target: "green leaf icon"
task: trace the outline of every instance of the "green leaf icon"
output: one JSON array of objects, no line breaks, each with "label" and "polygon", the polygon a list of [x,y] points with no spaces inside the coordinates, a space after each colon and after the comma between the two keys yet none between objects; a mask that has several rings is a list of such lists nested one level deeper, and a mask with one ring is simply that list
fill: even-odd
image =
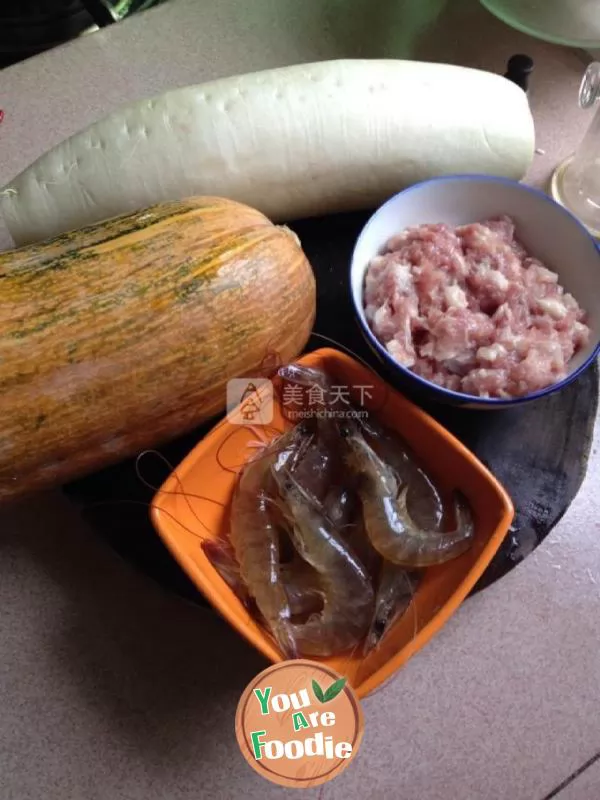
[{"label": "green leaf icon", "polygon": [[317,699],[322,703],[326,702],[325,701],[323,692],[317,681],[313,679],[312,684],[313,691]]},{"label": "green leaf icon", "polygon": [[324,700],[321,702],[328,702],[334,699],[343,689],[347,681],[347,678],[341,678],[335,681],[326,691],[324,695]]}]

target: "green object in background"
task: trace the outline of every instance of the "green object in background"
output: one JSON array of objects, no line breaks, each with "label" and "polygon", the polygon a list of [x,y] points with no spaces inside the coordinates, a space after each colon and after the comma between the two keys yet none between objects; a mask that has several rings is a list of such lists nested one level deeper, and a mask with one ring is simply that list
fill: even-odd
[{"label": "green object in background", "polygon": [[165,0],[113,0],[113,7],[112,12],[115,19],[120,20],[133,13],[146,10],[167,1]]},{"label": "green object in background", "polygon": [[[301,9],[294,8],[295,0],[229,0],[227,5],[239,6],[240,19],[247,23],[245,34],[251,38],[258,27],[263,37],[265,28],[286,17],[286,7],[290,8],[290,14],[309,21],[307,27],[316,26],[321,30],[324,26],[331,41],[332,53],[336,52],[338,58],[417,58],[418,45],[422,37],[433,27],[444,10],[451,3],[459,0],[303,0]],[[114,18],[120,20],[137,12],[165,3],[170,0],[103,0],[111,7]]]},{"label": "green object in background", "polygon": [[326,0],[329,32],[344,43],[344,47],[351,52],[353,58],[416,58],[417,46],[422,35],[435,24],[450,0],[357,0]]},{"label": "green object in background", "polygon": [[529,35],[558,44],[583,48],[600,48],[600,3],[596,0],[481,0],[482,5],[505,23]]}]

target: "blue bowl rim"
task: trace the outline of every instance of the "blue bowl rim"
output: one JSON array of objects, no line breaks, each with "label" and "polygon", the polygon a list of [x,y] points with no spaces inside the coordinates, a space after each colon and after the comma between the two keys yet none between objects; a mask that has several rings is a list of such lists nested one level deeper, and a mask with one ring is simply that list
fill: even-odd
[{"label": "blue bowl rim", "polygon": [[[591,234],[575,215],[541,190],[510,178],[474,173],[438,176],[420,181],[393,195],[374,211],[360,233],[353,248],[349,272],[352,301],[359,324],[370,343],[389,365],[398,370],[430,393],[440,394],[456,405],[488,406],[493,407],[513,406],[529,402],[549,395],[573,383],[594,361],[600,353],[600,338],[586,361],[562,380],[544,389],[516,398],[487,398],[449,390],[423,378],[397,362],[380,342],[363,319],[356,294],[352,288],[352,266],[358,243],[380,212],[398,197],[416,190],[428,184],[451,181],[481,181],[507,184],[534,195],[551,204],[562,213],[570,218],[590,241],[596,252],[600,266],[600,247]],[[360,302],[362,306],[362,291]]]}]

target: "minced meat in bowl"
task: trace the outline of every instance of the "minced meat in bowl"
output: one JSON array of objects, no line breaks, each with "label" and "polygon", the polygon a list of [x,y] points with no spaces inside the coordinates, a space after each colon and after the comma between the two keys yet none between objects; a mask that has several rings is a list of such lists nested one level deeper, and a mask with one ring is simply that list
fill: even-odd
[{"label": "minced meat in bowl", "polygon": [[381,252],[370,261],[364,278],[363,299],[365,318],[374,335],[397,363],[445,389],[481,398],[519,398],[542,390],[567,378],[569,361],[591,340],[585,308],[585,298],[575,298],[560,285],[559,276],[522,246],[514,220],[506,214],[478,222],[454,227],[444,223],[412,226],[391,237]]}]

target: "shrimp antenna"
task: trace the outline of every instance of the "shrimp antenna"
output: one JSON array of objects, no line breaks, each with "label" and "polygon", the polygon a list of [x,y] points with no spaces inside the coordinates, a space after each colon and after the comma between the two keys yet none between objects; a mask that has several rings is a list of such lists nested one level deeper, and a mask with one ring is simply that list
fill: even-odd
[{"label": "shrimp antenna", "polygon": [[[402,616],[408,614],[412,608],[413,624],[413,629],[411,641],[415,639],[418,632],[418,613],[416,601],[417,593],[414,582],[411,579],[408,572],[404,572],[403,578],[406,582],[411,596],[411,600],[409,605]],[[382,691],[394,682],[400,673],[396,672],[385,681],[372,692],[367,697],[373,697]],[[380,648],[383,642],[387,637],[396,623],[398,622],[401,617],[398,617],[392,624],[390,628],[378,643],[375,649],[371,652],[367,658],[374,653]]]},{"label": "shrimp antenna", "polygon": [[[221,442],[215,454],[215,458],[221,469],[232,474],[239,477],[240,472],[250,460],[254,461],[271,452],[270,448],[274,448],[278,439],[283,435],[283,431],[279,430],[276,426],[261,426],[260,430],[260,434],[257,426],[236,426],[236,429],[230,431]],[[246,459],[240,464],[229,466],[224,463],[222,456],[222,450],[226,445],[239,430],[249,431],[257,436],[258,441],[247,441],[245,447],[258,449],[263,448],[264,452],[250,459]],[[265,436],[265,441],[261,440],[261,435]]]},{"label": "shrimp antenna", "polygon": [[[223,503],[210,497],[187,492],[176,470],[165,456],[158,451],[154,450],[146,450],[139,454],[136,459],[135,466],[136,475],[143,484],[154,491],[170,495],[178,495],[184,497],[189,510],[201,526],[210,534],[210,530],[196,512],[190,501],[191,498],[214,503],[222,508],[226,507]],[[170,471],[179,487],[179,490],[166,490],[160,487],[156,487],[146,480],[142,474],[140,464],[142,458],[149,455],[153,455],[162,461]]]}]

